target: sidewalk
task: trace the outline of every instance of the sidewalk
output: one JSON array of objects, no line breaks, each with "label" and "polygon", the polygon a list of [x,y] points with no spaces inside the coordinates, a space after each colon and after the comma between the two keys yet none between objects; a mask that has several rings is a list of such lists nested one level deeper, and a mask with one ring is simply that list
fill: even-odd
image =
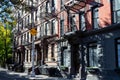
[{"label": "sidewalk", "polygon": [[[26,73],[24,71],[23,73],[20,73],[20,72],[14,72],[14,71],[10,71],[10,70],[3,68],[0,67],[0,71],[3,71],[12,76],[14,75],[17,75],[15,76],[16,79],[17,77],[24,77],[24,78],[27,78],[28,80],[56,80],[44,75],[35,75],[35,77],[31,77],[31,75],[29,75]],[[57,79],[56,79],[57,80]]]},{"label": "sidewalk", "polygon": [[26,74],[28,73],[23,72],[23,73],[11,71],[7,69],[1,68],[0,67],[0,71],[5,71],[10,75],[19,75],[19,77],[24,77],[30,80],[80,80],[79,78],[69,79],[64,78],[66,79],[63,78],[51,77],[50,77],[43,75],[35,75],[35,77],[31,77],[31,75]]},{"label": "sidewalk", "polygon": [[19,77],[23,77],[27,78],[28,74],[27,76],[27,73],[22,73],[11,71],[7,69],[3,68],[0,67],[0,71],[4,71],[8,74],[11,75],[18,75]]}]

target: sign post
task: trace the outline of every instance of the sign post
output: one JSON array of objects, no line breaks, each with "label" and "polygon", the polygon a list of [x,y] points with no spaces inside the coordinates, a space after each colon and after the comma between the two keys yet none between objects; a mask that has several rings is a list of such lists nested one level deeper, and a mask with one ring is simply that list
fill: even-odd
[{"label": "sign post", "polygon": [[31,56],[32,64],[32,70],[31,77],[35,77],[35,76],[34,68],[35,70],[34,61],[35,53],[34,55],[35,49],[34,41],[34,37],[37,33],[37,30],[33,28],[30,30],[30,32],[32,36],[32,52]]}]

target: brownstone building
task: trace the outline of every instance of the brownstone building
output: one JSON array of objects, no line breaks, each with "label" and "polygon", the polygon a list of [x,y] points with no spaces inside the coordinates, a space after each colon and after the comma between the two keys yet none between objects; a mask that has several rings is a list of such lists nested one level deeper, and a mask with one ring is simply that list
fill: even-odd
[{"label": "brownstone building", "polygon": [[[32,66],[31,63],[31,57],[32,45],[31,47],[32,41],[32,37],[34,37],[35,53],[34,58],[35,56],[35,65],[41,65],[47,63],[57,63],[58,66],[63,66],[67,68],[70,75],[80,76],[78,77],[82,80],[88,79],[89,80],[119,80],[120,78],[119,74],[120,62],[120,23],[119,25],[120,19],[119,20],[120,14],[120,6],[119,8],[120,1],[118,0],[32,0],[34,1],[25,0],[26,3],[30,6],[28,11],[24,11],[18,10],[16,11],[17,13],[16,17],[18,18],[18,22],[14,30],[15,30],[14,40],[14,51],[15,62],[19,63],[20,65],[22,62],[27,69]],[[34,28],[38,31],[37,32],[36,36],[32,36],[29,32],[30,28]],[[20,6],[23,7],[25,6]]]}]

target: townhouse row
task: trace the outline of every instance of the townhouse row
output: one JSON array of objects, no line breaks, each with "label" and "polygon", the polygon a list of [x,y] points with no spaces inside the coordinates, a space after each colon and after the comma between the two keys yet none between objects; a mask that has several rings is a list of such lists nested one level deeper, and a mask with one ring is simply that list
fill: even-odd
[{"label": "townhouse row", "polygon": [[[22,9],[16,10],[17,25],[14,29],[14,49],[13,47],[14,62],[21,64],[23,64],[26,69],[28,69],[33,66],[32,65],[31,59],[32,55],[32,38],[34,37],[35,53],[34,57],[36,57],[34,61],[35,65],[40,65],[44,64],[57,65],[66,68],[66,71],[71,75],[80,76],[78,77],[82,80],[90,79],[88,80],[119,80],[120,78],[119,74],[120,62],[120,23],[119,25],[120,19],[120,5],[119,7],[120,1],[118,0],[31,0],[33,1],[28,0],[24,0],[24,2],[28,5],[24,5],[20,7]],[[37,34],[33,37],[30,33],[31,28],[32,29],[36,29],[37,30]]]}]

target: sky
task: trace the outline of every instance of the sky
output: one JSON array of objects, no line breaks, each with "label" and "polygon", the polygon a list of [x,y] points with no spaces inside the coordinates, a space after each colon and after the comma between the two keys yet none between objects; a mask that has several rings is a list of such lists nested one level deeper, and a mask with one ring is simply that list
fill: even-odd
[{"label": "sky", "polygon": [[10,21],[10,14],[9,14],[3,11],[6,9],[11,9],[12,11],[13,7],[12,3],[8,0],[4,0],[4,2],[0,2],[0,20],[2,23],[4,19],[8,19],[6,20]]}]

